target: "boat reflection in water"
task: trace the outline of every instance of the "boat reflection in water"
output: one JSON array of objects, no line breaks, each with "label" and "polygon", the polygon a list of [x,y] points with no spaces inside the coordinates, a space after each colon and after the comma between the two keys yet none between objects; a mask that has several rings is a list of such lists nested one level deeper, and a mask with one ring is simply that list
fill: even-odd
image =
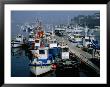
[{"label": "boat reflection in water", "polygon": [[18,54],[21,53],[22,48],[20,47],[16,47],[18,48],[11,48],[11,55],[13,55],[13,56]]}]

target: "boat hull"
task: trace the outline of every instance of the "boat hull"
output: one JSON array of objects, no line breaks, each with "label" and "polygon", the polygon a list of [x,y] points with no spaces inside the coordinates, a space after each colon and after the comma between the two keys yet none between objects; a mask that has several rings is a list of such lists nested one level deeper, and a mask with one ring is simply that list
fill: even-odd
[{"label": "boat hull", "polygon": [[21,44],[19,43],[11,43],[11,47],[16,48],[21,46]]},{"label": "boat hull", "polygon": [[46,65],[42,66],[36,66],[38,65],[34,66],[30,66],[30,71],[36,76],[38,76],[48,72],[52,70],[51,67],[51,65],[45,66]]}]

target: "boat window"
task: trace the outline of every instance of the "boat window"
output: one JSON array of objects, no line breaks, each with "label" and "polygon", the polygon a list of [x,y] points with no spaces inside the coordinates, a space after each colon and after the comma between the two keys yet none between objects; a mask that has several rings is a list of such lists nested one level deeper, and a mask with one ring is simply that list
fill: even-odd
[{"label": "boat window", "polygon": [[45,50],[39,50],[39,54],[45,54]]},{"label": "boat window", "polygon": [[35,40],[36,43],[39,43],[39,40]]},{"label": "boat window", "polygon": [[18,36],[18,38],[21,38],[21,36]]},{"label": "boat window", "polygon": [[21,42],[17,40],[16,40],[15,42]]},{"label": "boat window", "polygon": [[79,36],[80,39],[82,36]]},{"label": "boat window", "polygon": [[34,38],[34,36],[30,35],[29,38]]},{"label": "boat window", "polygon": [[78,32],[74,32],[77,34],[78,34]]},{"label": "boat window", "polygon": [[49,43],[53,43],[53,41],[49,41]]},{"label": "boat window", "polygon": [[57,43],[55,40],[54,43]]},{"label": "boat window", "polygon": [[81,38],[83,36],[74,36],[74,38]]},{"label": "boat window", "polygon": [[50,43],[53,43],[53,41],[50,41]]},{"label": "boat window", "polygon": [[70,50],[67,48],[62,48],[62,52],[68,52]]},{"label": "boat window", "polygon": [[67,60],[68,61],[65,61],[67,65],[72,64],[71,61]]},{"label": "boat window", "polygon": [[89,39],[85,39],[86,42],[90,42],[90,40]]},{"label": "boat window", "polygon": [[73,36],[76,38],[78,38],[78,36]]}]

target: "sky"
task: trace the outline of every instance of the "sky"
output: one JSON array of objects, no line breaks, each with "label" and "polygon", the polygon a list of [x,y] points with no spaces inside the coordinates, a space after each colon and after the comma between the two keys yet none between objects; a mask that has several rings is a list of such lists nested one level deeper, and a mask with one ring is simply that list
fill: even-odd
[{"label": "sky", "polygon": [[95,13],[99,13],[101,11],[11,11],[11,29],[12,27],[11,31],[12,29],[12,35],[13,33],[17,33],[18,30],[19,32],[19,30],[16,25],[18,24],[18,25],[22,24],[21,25],[25,23],[35,23],[36,18],[40,19],[41,21],[42,19],[43,24],[64,24],[68,23],[68,18],[70,19],[76,17],[74,16],[83,15],[91,15]]}]

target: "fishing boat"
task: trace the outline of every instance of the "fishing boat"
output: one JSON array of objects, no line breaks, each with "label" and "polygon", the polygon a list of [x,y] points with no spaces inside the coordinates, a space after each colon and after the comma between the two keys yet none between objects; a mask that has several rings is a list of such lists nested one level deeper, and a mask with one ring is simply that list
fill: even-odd
[{"label": "fishing boat", "polygon": [[73,41],[71,42],[73,42],[75,46],[82,47],[83,39],[83,35],[79,34],[81,33],[77,33],[73,35],[74,37]]},{"label": "fishing boat", "polygon": [[30,32],[28,42],[32,43],[33,41],[34,43],[35,39],[34,32]]},{"label": "fishing boat", "polygon": [[60,46],[61,52],[61,59],[69,59],[69,49],[68,45],[63,42],[62,41]]},{"label": "fishing boat", "polygon": [[49,47],[46,47],[45,44],[45,37],[43,29],[42,31],[41,22],[37,27],[37,28],[35,36],[35,41],[33,42],[32,49],[30,49],[32,56],[32,58],[30,62],[30,69],[33,74],[37,76],[44,74],[50,71],[51,71],[51,66],[53,58],[51,54],[49,54]]},{"label": "fishing boat", "polygon": [[49,48],[52,48],[57,47],[57,42],[55,38],[55,35],[52,28],[52,34],[51,32],[50,37],[47,42],[48,42],[49,46]]},{"label": "fishing boat", "polygon": [[74,45],[79,46],[77,47],[82,47],[82,45],[83,39],[82,41],[83,36],[81,35],[77,35],[79,34],[75,35],[74,36],[74,40],[73,41]]},{"label": "fishing boat", "polygon": [[64,59],[69,59],[69,50],[68,46],[62,46],[61,49],[61,58]]},{"label": "fishing boat", "polygon": [[48,41],[49,47],[50,48],[58,47],[57,46],[57,41],[55,39],[51,39]]},{"label": "fishing boat", "polygon": [[11,42],[11,46],[12,48],[17,47],[18,47],[22,46],[24,37],[22,36],[24,35],[20,35],[20,34],[16,36],[15,40],[12,40]]},{"label": "fishing boat", "polygon": [[83,39],[83,34],[82,36],[83,29],[81,28],[77,25],[74,29],[73,36],[74,36],[74,40],[71,42],[73,42],[75,46],[82,47]]},{"label": "fishing boat", "polygon": [[60,58],[60,53],[61,47],[58,47],[58,43],[57,43],[56,39],[52,38],[54,39],[49,40],[49,44],[48,42],[49,46],[49,55],[50,53],[53,57],[53,64],[55,60],[59,58]]},{"label": "fishing boat", "polygon": [[90,31],[88,27],[86,25],[85,30],[85,35],[83,39],[83,46],[87,48],[92,46],[92,45],[97,43],[94,43],[96,40],[94,33],[93,35],[93,30],[91,28],[91,32],[92,33],[88,34],[88,29]]},{"label": "fishing boat", "polygon": [[66,29],[61,27],[55,27],[55,32],[54,30],[55,34],[55,35],[62,36],[66,35],[65,34]]},{"label": "fishing boat", "polygon": [[37,76],[41,75],[47,72],[51,71],[52,55],[50,54],[49,54],[48,50],[49,52],[49,48],[44,46],[41,46],[37,49],[31,50],[33,56],[32,59],[33,59],[30,64],[30,69],[33,74]]}]

